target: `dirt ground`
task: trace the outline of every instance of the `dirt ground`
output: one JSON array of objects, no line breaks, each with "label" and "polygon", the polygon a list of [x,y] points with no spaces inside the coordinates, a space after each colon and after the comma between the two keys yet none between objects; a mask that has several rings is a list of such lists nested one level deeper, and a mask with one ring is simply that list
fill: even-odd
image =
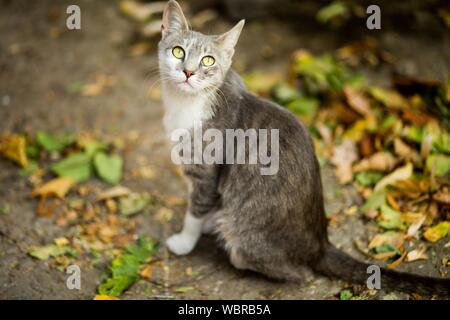
[{"label": "dirt ground", "polygon": [[[65,8],[74,1],[44,1],[0,1],[0,131],[35,132],[40,129],[48,131],[94,131],[105,136],[123,136],[136,131],[144,138],[128,151],[125,161],[125,173],[131,171],[139,159],[145,157],[158,174],[155,179],[137,179],[126,173],[122,184],[136,190],[156,190],[161,193],[182,196],[186,194],[184,184],[174,171],[169,159],[170,149],[165,140],[161,122],[163,111],[161,104],[147,97],[148,88],[157,80],[150,72],[158,65],[154,46],[147,55],[130,56],[129,46],[135,32],[135,25],[120,14],[115,1],[76,1],[82,9],[82,31],[64,30]],[[49,243],[56,237],[66,234],[68,230],[57,226],[51,218],[39,217],[34,213],[38,201],[29,197],[31,190],[24,178],[20,177],[16,166],[4,160],[0,160],[0,204],[7,203],[11,205],[10,213],[0,216],[0,299],[93,299],[106,265],[82,266],[82,290],[70,290],[66,288],[66,275],[43,262],[32,258],[25,253],[29,246]],[[168,270],[154,270],[162,277],[157,283],[141,280],[123,295],[122,299],[148,299],[170,297],[195,299],[334,299],[340,290],[349,286],[344,282],[317,276],[311,283],[299,284],[274,282],[252,273],[238,271],[232,268],[223,252],[217,249],[212,238],[204,237],[192,254],[184,257],[171,256],[163,248],[157,254],[168,263]],[[290,53],[301,46],[317,53],[335,49],[350,39],[348,34],[311,27],[293,27],[279,21],[269,20],[264,23],[250,22],[245,28],[236,52],[236,68],[241,71],[285,71]],[[378,38],[382,46],[392,52],[398,61],[395,68],[404,73],[442,80],[449,74],[450,66],[449,36],[445,33],[403,32],[386,29],[372,35]],[[368,240],[368,224],[360,217],[341,215],[337,225],[329,228],[331,242],[361,260],[367,259],[354,248],[354,239]],[[331,169],[326,167],[323,171],[327,212],[337,213],[361,200],[354,189],[343,190],[334,180]],[[175,217],[169,224],[161,225],[149,214],[140,214],[138,232],[162,240],[180,228],[184,208],[177,208]],[[97,74],[115,75],[119,82],[99,96],[85,97],[67,90],[70,83],[92,79]],[[397,269],[439,277],[439,257],[443,257],[445,239],[430,247],[435,253],[429,260],[401,264]],[[383,67],[375,71],[364,70],[375,83],[388,84],[391,69]],[[208,26],[208,30],[220,32],[231,26],[231,22],[221,19]],[[407,294],[380,291],[375,298],[408,298]],[[170,287],[194,286],[195,290],[184,293],[172,293]],[[184,271],[190,266],[199,275],[189,278]],[[266,47],[272,48],[272,55],[267,58],[263,53]],[[87,183],[102,185],[97,180]]]}]

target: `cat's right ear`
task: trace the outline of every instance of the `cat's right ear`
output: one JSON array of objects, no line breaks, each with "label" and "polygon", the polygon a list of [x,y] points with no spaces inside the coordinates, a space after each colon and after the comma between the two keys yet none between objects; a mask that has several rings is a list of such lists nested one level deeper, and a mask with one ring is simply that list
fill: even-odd
[{"label": "cat's right ear", "polygon": [[173,31],[177,32],[190,29],[186,19],[179,4],[174,0],[169,0],[165,7],[163,14],[162,24],[161,29],[162,27],[162,38],[164,38],[169,32]]}]

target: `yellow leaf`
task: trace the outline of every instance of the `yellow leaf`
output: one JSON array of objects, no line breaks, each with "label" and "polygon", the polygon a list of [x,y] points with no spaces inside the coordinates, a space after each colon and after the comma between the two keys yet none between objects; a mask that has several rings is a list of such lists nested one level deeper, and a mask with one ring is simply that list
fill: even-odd
[{"label": "yellow leaf", "polygon": [[94,298],[94,300],[121,300],[117,297],[105,295],[96,295]]},{"label": "yellow leaf", "polygon": [[71,187],[75,185],[75,182],[71,179],[67,177],[61,177],[50,180],[45,184],[34,189],[31,196],[40,196],[44,197],[52,196],[56,196],[60,198],[64,198],[64,197]]},{"label": "yellow leaf", "polygon": [[411,177],[413,172],[413,166],[411,163],[407,163],[406,165],[397,169],[379,181],[373,190],[377,191],[383,188],[396,182],[396,181],[405,180]]},{"label": "yellow leaf", "polygon": [[430,242],[435,242],[443,238],[448,234],[450,227],[450,222],[448,221],[443,221],[432,227],[427,230],[424,234],[424,238]]},{"label": "yellow leaf", "polygon": [[28,159],[26,153],[26,141],[25,137],[21,135],[11,134],[7,134],[0,137],[0,154],[9,159],[15,162],[24,168],[28,163]]}]

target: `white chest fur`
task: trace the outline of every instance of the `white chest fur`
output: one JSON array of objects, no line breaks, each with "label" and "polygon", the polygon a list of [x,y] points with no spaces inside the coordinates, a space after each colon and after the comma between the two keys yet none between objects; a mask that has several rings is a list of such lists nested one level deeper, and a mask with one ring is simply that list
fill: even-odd
[{"label": "white chest fur", "polygon": [[163,88],[162,93],[165,110],[165,114],[163,119],[163,123],[166,131],[169,136],[174,130],[182,128],[188,130],[194,127],[194,124],[197,124],[204,120],[210,119],[213,116],[211,106],[207,95],[191,95],[171,92],[168,88]]}]

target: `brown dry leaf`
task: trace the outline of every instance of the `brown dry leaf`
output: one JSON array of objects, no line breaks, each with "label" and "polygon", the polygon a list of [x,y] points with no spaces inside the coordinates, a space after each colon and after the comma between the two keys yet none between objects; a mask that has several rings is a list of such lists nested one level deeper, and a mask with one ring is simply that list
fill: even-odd
[{"label": "brown dry leaf", "polygon": [[40,196],[45,198],[51,196],[56,196],[63,199],[67,192],[75,185],[75,181],[68,177],[61,177],[50,180],[45,184],[34,189],[31,196]]},{"label": "brown dry leaf", "polygon": [[426,249],[425,246],[421,245],[418,249],[415,249],[407,253],[407,255],[405,261],[410,262],[418,260],[427,260],[428,258],[428,257],[425,253]]},{"label": "brown dry leaf", "polygon": [[394,232],[386,232],[381,234],[377,234],[373,237],[369,243],[368,248],[370,249],[388,244],[392,245],[396,248],[399,249],[403,244],[405,239],[403,234],[402,233]]},{"label": "brown dry leaf", "polygon": [[397,254],[397,252],[393,251],[389,251],[387,252],[380,253],[374,254],[372,256],[373,258],[379,260],[387,260],[396,256]]},{"label": "brown dry leaf", "polygon": [[422,220],[424,216],[422,213],[410,212],[403,212],[405,213],[401,213],[401,217],[402,221],[409,225],[418,223]]},{"label": "brown dry leaf", "polygon": [[353,166],[353,172],[372,171],[376,171],[387,172],[392,170],[396,166],[397,161],[390,152],[377,152],[368,158],[364,158]]},{"label": "brown dry leaf", "polygon": [[26,152],[26,139],[23,135],[10,134],[0,135],[0,154],[9,159],[17,163],[22,167],[28,166],[28,160]]},{"label": "brown dry leaf", "polygon": [[347,183],[351,181],[353,177],[352,167],[351,167],[354,162],[358,160],[358,153],[356,145],[351,139],[345,139],[340,145],[335,147],[333,151],[333,155],[330,161],[336,168],[335,173],[340,183],[343,184]]},{"label": "brown dry leaf", "polygon": [[129,195],[131,192],[131,190],[127,188],[120,185],[117,185],[100,193],[97,197],[97,201],[100,201],[108,199],[120,197]]},{"label": "brown dry leaf", "polygon": [[387,192],[386,198],[389,205],[394,209],[398,211],[401,211],[401,209],[393,194],[389,192],[388,194]]},{"label": "brown dry leaf", "polygon": [[113,213],[117,211],[118,207],[117,202],[112,199],[107,199],[105,202],[105,204],[108,210],[108,212]]},{"label": "brown dry leaf", "polygon": [[433,200],[434,200],[440,203],[449,205],[450,203],[450,191],[447,187],[443,187],[442,190],[441,190],[432,195]]},{"label": "brown dry leaf", "polygon": [[356,90],[349,86],[345,86],[344,90],[344,94],[350,107],[357,112],[362,115],[368,117],[373,117],[373,113],[370,105],[368,101],[364,95]]},{"label": "brown dry leaf", "polygon": [[58,204],[59,203],[54,200],[53,200],[48,203],[47,202],[45,197],[41,197],[43,198],[40,198],[38,205],[36,209],[36,213],[41,216],[48,217],[52,216]]},{"label": "brown dry leaf", "polygon": [[403,251],[400,257],[391,263],[387,265],[387,269],[388,268],[392,269],[397,267],[405,258],[407,254],[406,250],[403,249]]},{"label": "brown dry leaf", "polygon": [[407,163],[405,166],[398,168],[394,171],[383,178],[377,183],[373,191],[377,191],[389,185],[393,185],[396,181],[405,180],[411,178],[413,171],[413,167],[412,163]]},{"label": "brown dry leaf", "polygon": [[139,274],[142,278],[149,279],[153,278],[152,277],[153,269],[152,271],[152,266],[150,264],[146,264],[142,269]]},{"label": "brown dry leaf", "polygon": [[407,161],[411,161],[415,164],[418,165],[422,163],[420,154],[414,149],[412,148],[401,140],[400,138],[396,138],[394,141],[394,151],[396,155]]}]

